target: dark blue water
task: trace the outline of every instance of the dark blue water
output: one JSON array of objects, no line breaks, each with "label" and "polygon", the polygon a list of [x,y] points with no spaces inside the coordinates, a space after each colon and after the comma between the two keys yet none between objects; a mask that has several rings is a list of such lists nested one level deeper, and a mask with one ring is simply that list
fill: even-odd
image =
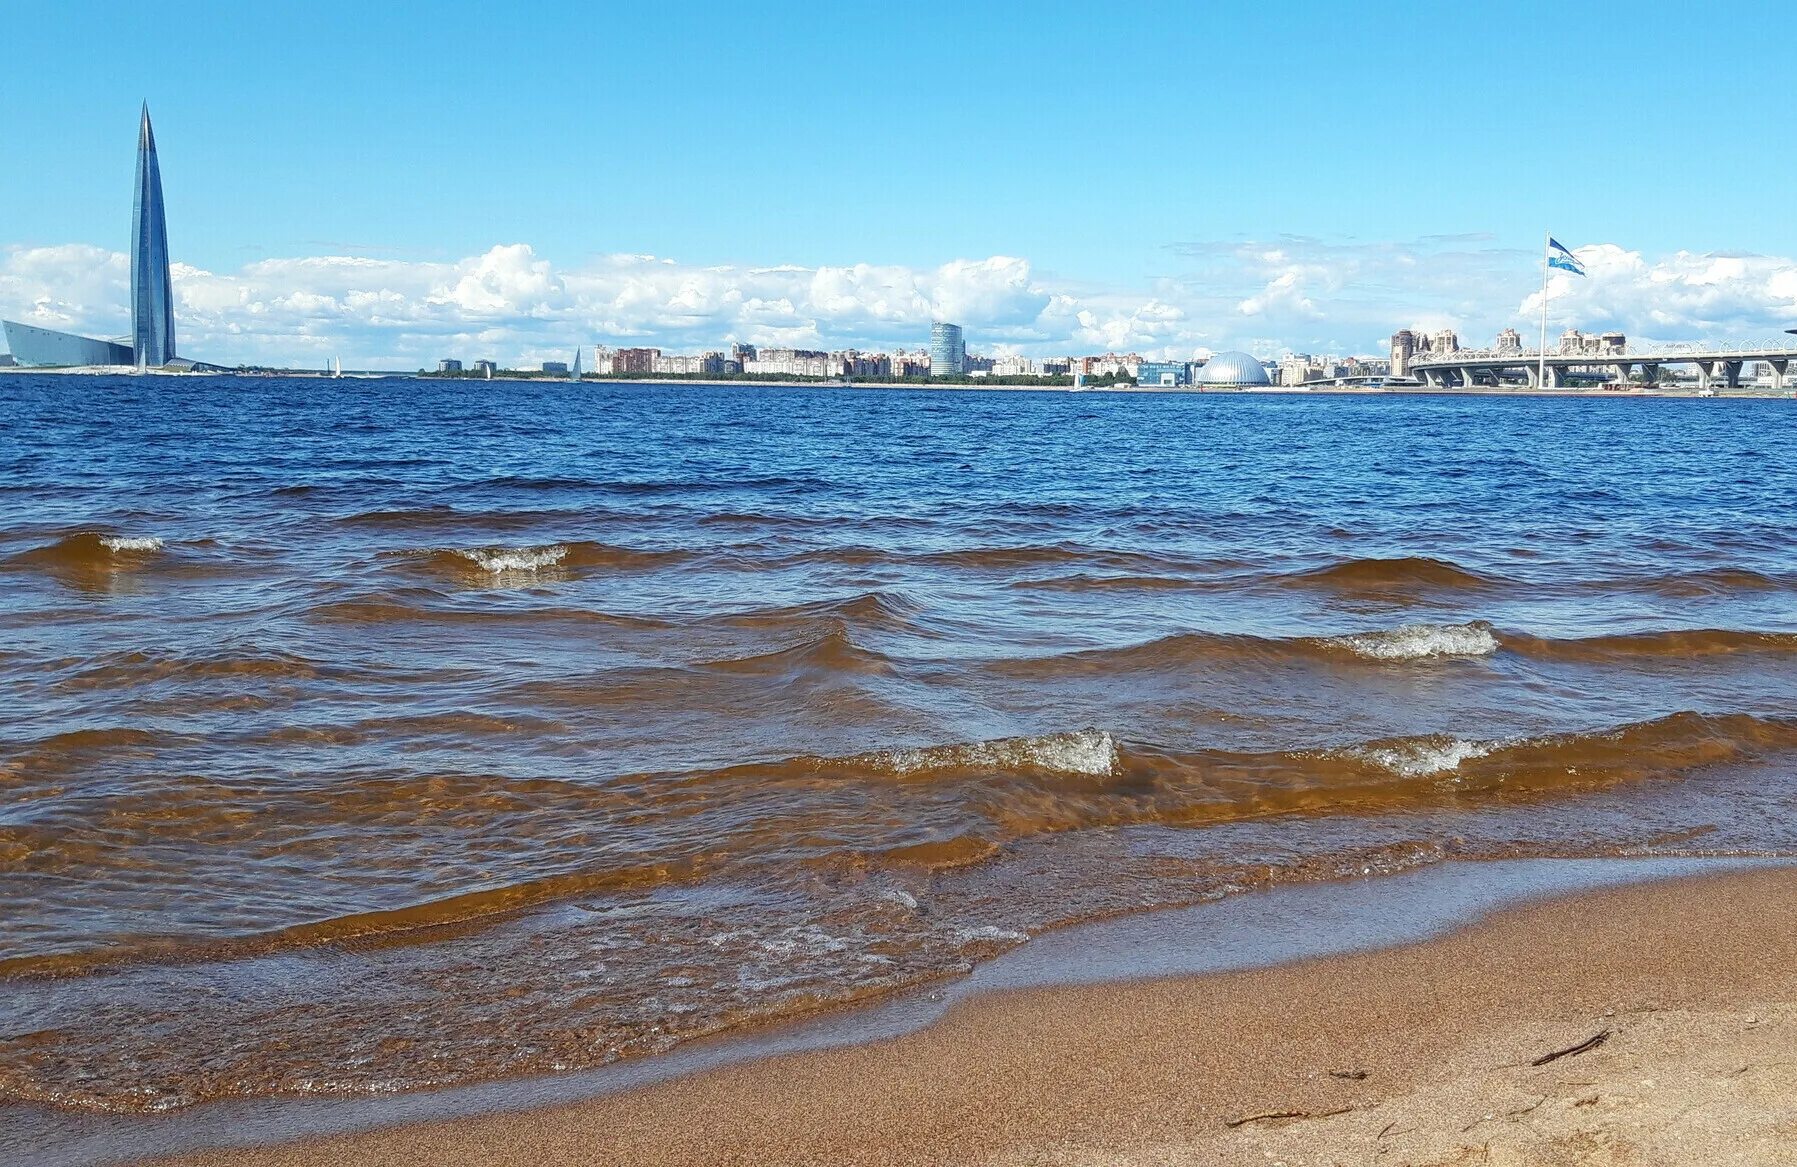
[{"label": "dark blue water", "polygon": [[1372,874],[1463,855],[1786,852],[1797,711],[1797,472],[1792,401],[852,390],[594,384],[10,375],[0,379],[0,646],[0,1091],[66,1105],[134,1110],[232,1094],[390,1089],[591,1064],[732,1025],[858,998],[955,971],[1054,924],[1282,881]]}]

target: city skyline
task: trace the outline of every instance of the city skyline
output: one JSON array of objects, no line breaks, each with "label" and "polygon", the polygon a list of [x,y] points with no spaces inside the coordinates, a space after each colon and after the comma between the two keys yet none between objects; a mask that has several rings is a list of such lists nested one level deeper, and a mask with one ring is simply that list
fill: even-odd
[{"label": "city skyline", "polygon": [[[1554,324],[1669,340],[1776,332],[1797,315],[1797,230],[1775,204],[1797,164],[1756,150],[1778,127],[1780,71],[1742,62],[1719,84],[1641,84],[1577,63],[1587,50],[1606,60],[1723,60],[1745,20],[1765,38],[1797,26],[1797,15],[1725,3],[1699,13],[1653,3],[1616,13],[1524,2],[1504,11],[1300,2],[1261,12],[1136,5],[1102,13],[1057,5],[814,11],[811,6],[607,13],[545,2],[495,25],[480,5],[446,3],[429,20],[326,1],[299,14],[187,4],[151,13],[78,0],[9,31],[20,97],[4,135],[10,168],[34,178],[0,191],[0,313],[61,332],[124,333],[129,258],[117,245],[117,117],[148,97],[166,133],[176,320],[185,346],[227,364],[428,364],[450,349],[531,362],[597,339],[689,350],[734,342],[826,348],[915,345],[933,318],[957,318],[990,351],[1035,354],[1134,349],[1175,360],[1220,350],[1376,352],[1397,327],[1528,330],[1543,228],[1578,246],[1592,278],[1560,289]],[[1691,137],[1754,166],[1696,187],[1668,170],[1654,146]],[[146,38],[180,44],[209,67],[174,71],[131,47]],[[575,66],[508,83],[520,62],[572,42]],[[930,53],[929,29],[954,27],[957,52]],[[846,80],[837,63],[864,56],[885,67]],[[1467,162],[1483,151],[1511,165],[1482,173]],[[1425,67],[1451,45],[1454,69]]]}]

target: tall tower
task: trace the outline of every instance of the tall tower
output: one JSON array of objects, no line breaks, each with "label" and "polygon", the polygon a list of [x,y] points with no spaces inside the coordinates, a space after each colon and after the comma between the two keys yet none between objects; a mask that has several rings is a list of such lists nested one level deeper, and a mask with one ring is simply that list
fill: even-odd
[{"label": "tall tower", "polygon": [[930,349],[930,376],[962,375],[966,370],[966,355],[962,328],[954,324],[942,322],[932,322]]},{"label": "tall tower", "polygon": [[141,366],[161,367],[176,357],[174,336],[171,283],[163,196],[155,142],[146,103],[142,113],[138,151],[131,254],[132,339],[135,362]]}]

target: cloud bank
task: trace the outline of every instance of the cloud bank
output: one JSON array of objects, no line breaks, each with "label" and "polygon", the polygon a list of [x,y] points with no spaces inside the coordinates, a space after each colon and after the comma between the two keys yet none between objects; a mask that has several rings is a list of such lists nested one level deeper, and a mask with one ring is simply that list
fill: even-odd
[{"label": "cloud bank", "polygon": [[[1538,256],[1466,236],[1379,243],[1334,242],[1309,238],[1177,244],[1166,250],[1167,272],[1126,288],[1093,286],[1040,273],[1023,257],[960,259],[931,268],[869,264],[817,267],[702,266],[646,255],[619,255],[564,269],[517,242],[451,263],[327,255],[261,260],[229,273],[175,265],[178,337],[183,354],[227,364],[322,365],[336,356],[357,367],[422,367],[444,356],[518,363],[565,356],[574,346],[643,344],[680,352],[719,348],[733,341],[830,349],[920,347],[934,318],[962,322],[974,350],[1045,355],[1115,350],[1179,359],[1232,347],[1271,357],[1288,352],[1378,353],[1398,327],[1457,328],[1467,343],[1483,344],[1505,325],[1532,334],[1540,302]],[[1797,325],[1797,261],[1772,256],[1675,254],[1655,257],[1602,243],[1578,249],[1590,277],[1557,273],[1549,289],[1553,328],[1615,329],[1649,341],[1759,336]],[[128,262],[124,254],[82,244],[0,249],[0,315],[47,327],[112,337],[127,330]]]}]

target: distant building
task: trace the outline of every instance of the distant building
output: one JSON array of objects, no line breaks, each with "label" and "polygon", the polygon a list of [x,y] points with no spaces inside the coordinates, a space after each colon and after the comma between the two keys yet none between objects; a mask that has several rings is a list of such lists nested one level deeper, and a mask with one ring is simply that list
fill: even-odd
[{"label": "distant building", "polygon": [[992,358],[980,355],[969,354],[964,357],[964,372],[973,375],[984,375],[993,372],[996,361]]},{"label": "distant building", "polygon": [[930,376],[962,375],[966,370],[966,352],[962,327],[954,324],[938,322],[932,324],[930,344]]},{"label": "distant building", "polygon": [[992,369],[993,374],[997,376],[1029,376],[1037,374],[1037,366],[1035,361],[1029,357],[1013,355],[995,359]]},{"label": "distant building", "polygon": [[1411,363],[1419,351],[1417,334],[1406,328],[1393,334],[1390,344],[1390,371],[1393,376],[1403,377],[1408,375]]},{"label": "distant building", "polygon": [[655,361],[661,355],[659,349],[649,348],[620,348],[613,352],[610,371],[615,374],[645,374],[652,375],[655,371]]},{"label": "distant building", "polygon": [[1279,362],[1277,369],[1277,384],[1287,387],[1301,386],[1313,377],[1314,368],[1311,358],[1305,355],[1296,355]]},{"label": "distant building", "polygon": [[744,373],[763,375],[817,377],[835,377],[843,375],[843,362],[828,353],[810,350],[761,348],[756,357],[743,362]]},{"label": "distant building", "polygon": [[436,371],[442,373],[459,373],[463,371],[463,364],[461,360],[446,358],[440,360]]},{"label": "distant building", "polygon": [[1450,329],[1437,330],[1433,335],[1406,329],[1394,334],[1391,339],[1390,354],[1390,375],[1397,377],[1411,376],[1411,363],[1422,354],[1442,355],[1461,351],[1457,333]]},{"label": "distant building", "polygon": [[1071,372],[1091,378],[1114,377],[1119,374],[1125,374],[1131,377],[1136,377],[1143,359],[1137,354],[1117,354],[1108,352],[1100,356],[1070,358]]},{"label": "distant building", "polygon": [[565,361],[544,361],[541,365],[541,371],[545,373],[550,373],[565,374],[569,372],[569,364]]},{"label": "distant building", "polygon": [[484,375],[489,375],[498,371],[497,363],[492,360],[483,359],[475,361],[474,371]]},{"label": "distant building", "polygon": [[173,365],[190,368],[193,363],[176,357],[173,304],[164,204],[157,149],[146,104],[140,118],[130,260],[131,335],[115,340],[96,339],[11,321],[0,321],[10,353],[17,365],[28,367],[138,365],[157,368]]},{"label": "distant building", "polygon": [[671,376],[682,376],[701,375],[707,372],[705,356],[669,355],[658,355],[653,359],[650,371],[656,375]]},{"label": "distant building", "polygon": [[899,377],[926,377],[930,375],[931,358],[928,349],[909,351],[900,349],[889,357],[892,376]]},{"label": "distant building", "polygon": [[1262,362],[1248,354],[1237,351],[1230,351],[1213,355],[1196,374],[1195,383],[1210,386],[1239,388],[1270,385],[1270,379]]},{"label": "distant building", "polygon": [[1600,356],[1622,354],[1626,349],[1626,335],[1620,332],[1608,332],[1600,334],[1586,334],[1577,329],[1569,329],[1560,337],[1559,352],[1565,355],[1585,355]]},{"label": "distant building", "polygon": [[758,355],[756,345],[737,343],[732,345],[730,359],[740,364],[747,361],[757,359]]},{"label": "distant building", "polygon": [[1167,388],[1189,385],[1189,373],[1187,365],[1183,362],[1153,362],[1146,361],[1138,363],[1136,377],[1137,385]]},{"label": "distant building", "polygon": [[1072,368],[1072,358],[1068,357],[1046,358],[1040,363],[1040,373],[1045,376],[1061,376],[1068,375]]},{"label": "distant building", "polygon": [[843,350],[831,354],[832,359],[839,364],[844,376],[868,378],[883,378],[891,376],[893,371],[892,358],[886,354],[861,352],[857,350]]}]

